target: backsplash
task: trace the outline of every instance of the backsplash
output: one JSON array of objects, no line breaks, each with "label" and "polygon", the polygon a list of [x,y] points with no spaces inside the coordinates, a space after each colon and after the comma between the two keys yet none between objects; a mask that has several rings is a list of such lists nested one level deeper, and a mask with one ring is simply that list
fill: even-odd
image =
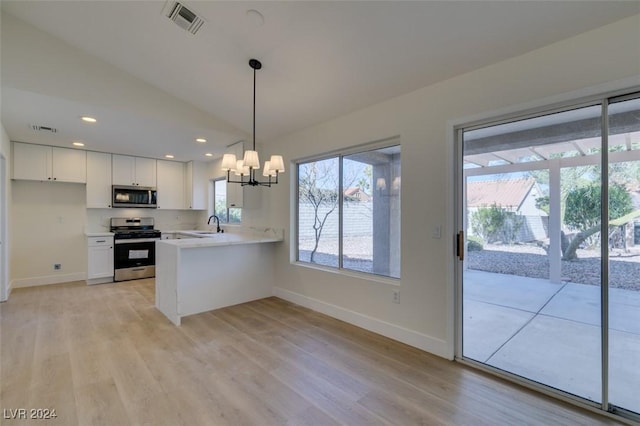
[{"label": "backsplash", "polygon": [[117,208],[119,209],[87,209],[87,232],[108,232],[110,224],[110,217],[153,217],[155,220],[155,228],[161,230],[184,230],[203,229],[206,227],[207,215],[207,211],[177,210],[136,209]]}]

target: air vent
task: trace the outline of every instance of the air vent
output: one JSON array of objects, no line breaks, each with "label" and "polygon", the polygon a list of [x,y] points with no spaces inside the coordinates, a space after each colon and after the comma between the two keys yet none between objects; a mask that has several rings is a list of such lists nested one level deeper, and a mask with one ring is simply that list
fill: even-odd
[{"label": "air vent", "polygon": [[202,26],[205,20],[200,17],[194,12],[188,8],[182,3],[174,1],[169,1],[164,9],[164,14],[181,28],[195,35]]},{"label": "air vent", "polygon": [[52,127],[39,125],[33,124],[29,124],[28,127],[36,131],[52,133],[57,133],[57,129]]}]

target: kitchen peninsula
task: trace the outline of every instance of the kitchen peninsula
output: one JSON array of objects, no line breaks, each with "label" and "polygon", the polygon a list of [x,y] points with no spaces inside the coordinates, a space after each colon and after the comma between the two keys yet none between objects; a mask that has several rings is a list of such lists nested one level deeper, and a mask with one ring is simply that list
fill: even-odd
[{"label": "kitchen peninsula", "polygon": [[260,230],[252,228],[245,232],[231,233],[192,232],[193,238],[156,241],[156,306],[174,325],[180,325],[182,317],[271,296],[274,276],[274,248],[272,244],[283,240],[283,232],[269,228]]}]

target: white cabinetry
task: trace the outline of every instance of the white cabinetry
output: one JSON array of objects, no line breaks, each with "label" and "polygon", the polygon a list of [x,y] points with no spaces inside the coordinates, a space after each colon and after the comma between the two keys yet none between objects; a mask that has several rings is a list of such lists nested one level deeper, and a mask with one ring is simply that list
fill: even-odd
[{"label": "white cabinetry", "polygon": [[112,169],[111,154],[95,152],[87,152],[87,177],[86,192],[87,208],[110,208],[112,195]]},{"label": "white cabinetry", "polygon": [[[244,204],[244,187],[236,183],[227,183],[227,191],[226,196],[227,204],[227,208],[242,208]],[[227,148],[226,153],[234,154],[238,160],[243,158],[244,152],[244,144],[240,142]],[[240,176],[235,176],[233,172],[230,172],[230,180],[239,180]]]},{"label": "white cabinetry", "polygon": [[172,210],[184,209],[186,201],[185,192],[185,163],[177,162],[173,161],[157,160],[157,190],[158,194],[157,209]]},{"label": "white cabinetry", "polygon": [[186,164],[186,173],[185,177],[186,189],[186,208],[196,210],[207,210],[208,192],[207,164],[203,162],[191,161]]},{"label": "white cabinetry", "polygon": [[86,151],[71,149],[21,143],[14,143],[13,148],[13,179],[45,181],[53,181],[77,183],[86,183]]},{"label": "white cabinetry", "polygon": [[113,236],[102,236],[96,237],[92,236],[88,238],[88,253],[87,284],[95,284],[109,282],[113,282],[114,270],[114,263]]},{"label": "white cabinetry", "polygon": [[137,186],[152,187],[156,187],[156,160],[147,158],[118,155],[114,154],[112,158],[112,169],[113,173],[112,177],[114,185]]}]

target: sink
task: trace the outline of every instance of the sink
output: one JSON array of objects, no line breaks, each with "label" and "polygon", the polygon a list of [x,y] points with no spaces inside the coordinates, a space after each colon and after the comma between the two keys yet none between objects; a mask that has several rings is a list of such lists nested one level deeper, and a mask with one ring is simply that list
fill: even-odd
[{"label": "sink", "polygon": [[214,235],[218,233],[214,231],[213,231],[195,231],[191,233],[202,235]]}]

